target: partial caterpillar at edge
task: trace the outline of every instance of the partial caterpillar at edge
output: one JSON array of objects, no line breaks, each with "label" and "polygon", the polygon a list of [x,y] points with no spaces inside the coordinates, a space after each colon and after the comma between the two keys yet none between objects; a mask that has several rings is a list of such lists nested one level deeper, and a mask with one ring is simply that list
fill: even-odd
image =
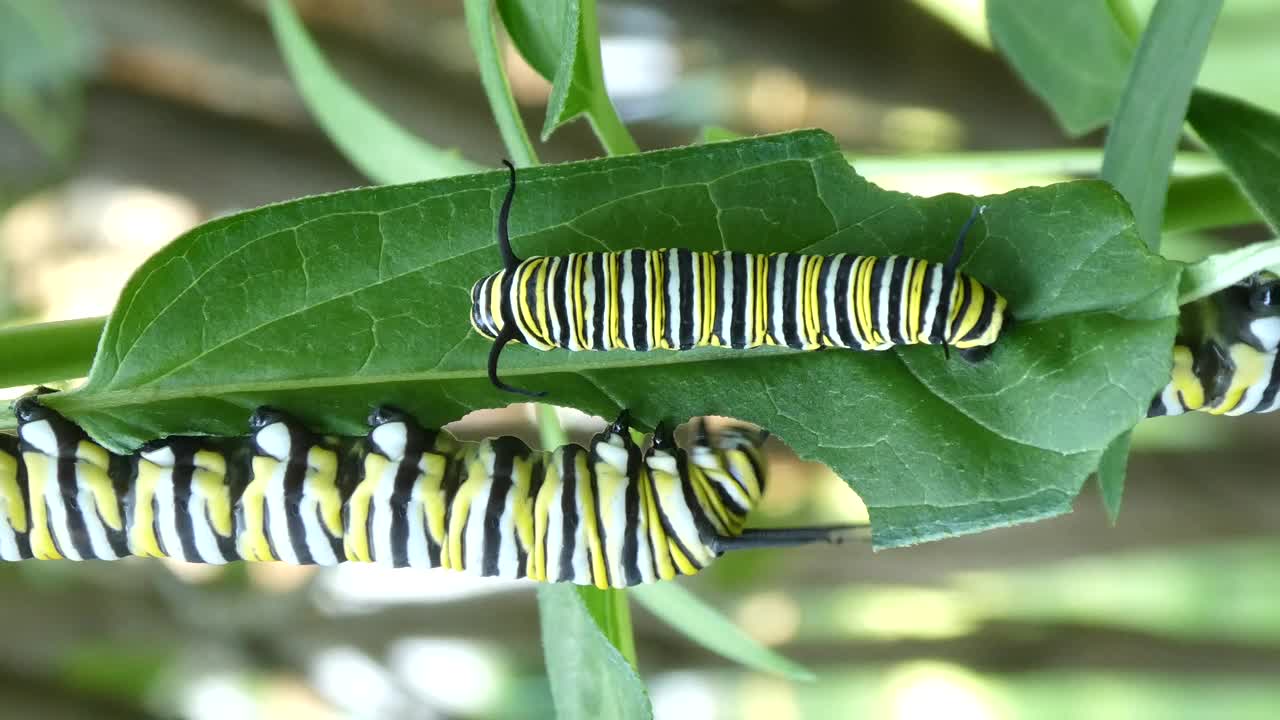
[{"label": "partial caterpillar at edge", "polygon": [[18,437],[0,437],[0,559],[115,559],[133,555],[218,564],[239,560],[328,565],[349,561],[418,568],[444,567],[477,575],[619,588],[693,574],[730,549],[842,541],[866,528],[853,526],[744,530],[747,517],[765,490],[763,432],[734,427],[710,434],[704,425],[688,450],[677,446],[670,427],[659,426],[646,448],[625,414],[589,443],[536,452],[514,436],[462,443],[443,431],[425,429],[405,413],[383,406],[372,413],[367,437],[345,438],[315,435],[281,411],[261,407],[250,419],[250,436],[237,438],[172,437],[150,442],[128,457],[110,453],[73,423],[29,396],[17,401]]}]

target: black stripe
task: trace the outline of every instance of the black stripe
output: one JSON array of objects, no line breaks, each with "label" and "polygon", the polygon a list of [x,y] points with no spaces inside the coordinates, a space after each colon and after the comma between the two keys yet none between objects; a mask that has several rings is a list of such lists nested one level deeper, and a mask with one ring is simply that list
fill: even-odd
[{"label": "black stripe", "polygon": [[783,337],[778,339],[785,345],[794,348],[799,348],[803,346],[797,325],[796,310],[796,291],[799,273],[799,267],[803,257],[799,255],[788,255],[785,259],[783,267],[783,298],[782,305],[783,321],[782,325]]},{"label": "black stripe", "polygon": [[[959,284],[961,299],[956,315],[954,324],[948,324],[946,333],[948,342],[953,344],[961,339],[955,336],[955,333],[963,319],[965,314],[972,303],[973,297],[969,283],[960,278]],[[983,326],[980,321],[973,329],[979,329]]]},{"label": "black stripe", "polygon": [[[632,321],[628,329],[630,346],[637,350],[650,350],[649,333],[650,324],[648,316],[649,303],[647,293],[648,279],[645,267],[645,257],[648,251],[632,250],[624,254],[622,260],[630,265],[632,280],[632,291],[629,300],[631,305]],[[620,293],[625,292],[620,283]]]},{"label": "black stripe", "polygon": [[[424,439],[421,430],[407,419],[404,423],[406,435],[406,444],[403,458],[398,465],[394,480],[394,484],[387,511],[391,512],[390,535],[389,544],[392,551],[392,566],[397,567],[408,567],[410,563],[409,545],[410,531],[409,507],[412,502],[412,494],[420,476],[419,464],[424,448]],[[377,509],[370,496],[370,512],[367,519],[370,523]],[[372,534],[365,534],[369,543],[372,560],[375,545]],[[416,512],[414,521],[425,525],[425,514]],[[424,535],[430,535],[424,526]]]},{"label": "black stripe", "polygon": [[733,297],[730,318],[730,341],[732,348],[747,348],[750,332],[747,324],[748,314],[747,310],[750,299],[747,295],[747,283],[749,275],[748,253],[726,253],[727,257],[725,265],[732,272],[734,281]]},{"label": "black stripe", "polygon": [[625,534],[622,550],[622,559],[627,586],[635,586],[642,582],[638,556],[639,550],[637,536],[640,520],[640,498],[639,487],[642,479],[640,476],[639,451],[634,451],[628,470],[628,483],[625,499],[626,525],[622,530]]},{"label": "black stripe", "polygon": [[60,447],[57,462],[56,478],[66,516],[66,527],[73,546],[82,559],[93,559],[97,557],[93,551],[83,514],[91,510],[80,506],[78,498],[77,463],[74,455],[68,456]]},{"label": "black stripe", "polygon": [[[190,500],[192,489],[194,469],[194,454],[190,448],[171,446],[175,459],[172,475],[173,481],[173,494],[175,505],[175,525],[180,541],[183,559],[193,562],[208,562],[210,558],[204,558],[200,555],[194,536],[194,521],[190,514]],[[156,515],[157,538],[163,542],[159,529],[159,516]],[[164,548],[165,553],[170,556],[175,549]]]},{"label": "black stripe", "polygon": [[944,266],[941,272],[941,281],[939,291],[939,299],[935,314],[934,321],[929,335],[931,344],[942,344],[945,340],[946,322],[949,315],[952,289],[956,279],[956,273]]},{"label": "black stripe", "polygon": [[568,281],[569,275],[568,270],[571,263],[571,256],[562,257],[552,277],[551,292],[551,301],[554,305],[557,317],[560,323],[559,333],[555,340],[558,346],[566,348],[570,346],[572,324],[569,299],[571,290]]},{"label": "black stripe", "polygon": [[889,336],[892,342],[896,344],[902,344],[906,341],[901,332],[902,312],[905,302],[905,292],[904,285],[909,259],[904,257],[896,257],[890,279],[889,294],[890,306],[888,310]]},{"label": "black stripe", "polygon": [[491,441],[491,447],[494,454],[494,464],[490,482],[489,495],[483,518],[484,527],[481,575],[488,577],[497,576],[499,572],[499,563],[502,541],[502,516],[513,487],[512,476],[515,457],[519,454],[519,450],[514,443],[524,444],[514,438],[504,436]]},{"label": "black stripe", "polygon": [[[465,471],[465,451],[449,454],[440,453],[436,447],[436,439],[432,438],[427,445],[433,454],[439,454],[447,460],[441,483],[441,500],[444,504],[443,536],[437,541],[432,534],[429,522],[426,526],[428,542],[428,557],[431,567],[440,567],[443,544],[448,542],[449,531],[452,517],[453,502]],[[429,497],[425,502],[432,502]]]},{"label": "black stripe", "polygon": [[869,282],[870,317],[873,330],[884,339],[890,339],[886,329],[880,325],[881,304],[880,294],[884,281],[883,277],[886,269],[886,262],[880,258],[870,258],[869,260],[874,263],[872,267]]},{"label": "black stripe", "polygon": [[609,289],[605,281],[604,265],[607,260],[606,253],[591,253],[586,256],[590,264],[589,270],[593,279],[595,299],[591,322],[594,329],[594,336],[591,341],[591,349],[598,350],[604,350],[608,349],[605,307],[608,300]]},{"label": "black stripe", "polygon": [[845,256],[840,261],[837,267],[837,275],[833,291],[835,296],[827,301],[835,303],[836,335],[841,345],[849,348],[860,349],[851,324],[848,301],[853,267],[856,262],[856,256]]},{"label": "black stripe", "polygon": [[[584,451],[579,445],[567,445],[562,455],[562,491],[561,504],[562,522],[561,545],[559,549],[559,572],[556,581],[560,582],[573,580],[573,556],[577,539],[576,535],[578,526],[576,456]],[[546,553],[550,554],[555,548],[548,547]],[[590,572],[590,562],[587,568]]]},{"label": "black stripe", "polygon": [[708,308],[703,308],[703,318],[711,323],[712,337],[718,338],[722,345],[727,345],[731,338],[727,336],[722,319],[725,315],[725,310],[728,309],[731,318],[733,308],[726,308],[725,285],[728,274],[726,270],[727,265],[725,253],[717,252],[706,255],[715,270],[716,277],[713,288],[714,299],[713,303],[714,313],[707,313]]},{"label": "black stripe", "polygon": [[286,540],[294,550],[299,565],[315,564],[306,540],[306,533],[301,512],[300,501],[303,495],[305,478],[307,467],[305,463],[295,461],[296,455],[291,455],[287,462],[284,480],[284,504],[288,534]]},{"label": "black stripe", "polygon": [[678,249],[676,255],[681,290],[678,300],[678,309],[671,308],[679,313],[679,337],[674,339],[673,345],[680,349],[689,349],[696,346],[697,340],[693,330],[695,317],[694,308],[695,297],[694,288],[693,255],[691,251],[684,249]]}]

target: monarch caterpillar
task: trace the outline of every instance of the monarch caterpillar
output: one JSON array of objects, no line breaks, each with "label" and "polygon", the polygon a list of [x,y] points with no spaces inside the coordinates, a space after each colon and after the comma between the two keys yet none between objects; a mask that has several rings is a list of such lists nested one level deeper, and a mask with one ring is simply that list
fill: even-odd
[{"label": "monarch caterpillar", "polygon": [[1197,410],[1215,414],[1235,415],[1270,412],[1280,408],[1280,364],[1277,360],[1277,349],[1280,345],[1280,275],[1263,271],[1184,308],[1174,349],[1172,377],[1165,389],[1154,398],[1147,416],[1177,415]]},{"label": "monarch caterpillar", "polygon": [[763,432],[731,427],[712,435],[703,425],[689,450],[677,447],[670,427],[660,425],[646,449],[624,413],[586,447],[569,444],[548,452],[532,450],[514,436],[462,443],[445,432],[421,428],[409,415],[386,406],[373,411],[366,437],[317,436],[277,409],[260,408],[251,416],[248,438],[172,437],[150,442],[128,457],[110,453],[74,424],[29,396],[17,401],[18,437],[0,438],[0,559],[115,559],[131,555],[218,564],[239,560],[329,565],[349,560],[401,567],[443,567],[484,576],[621,587],[694,574],[724,552],[744,548],[842,541],[855,526],[744,530],[746,518],[764,492]]},{"label": "monarch caterpillar", "polygon": [[488,361],[489,380],[499,389],[536,397],[544,394],[510,386],[497,377],[498,358],[505,344],[514,340],[540,350],[687,349],[705,345],[738,348],[777,345],[806,350],[833,347],[881,351],[901,344],[930,344],[954,347],[973,362],[985,357],[1007,323],[1005,298],[974,278],[958,271],[964,238],[983,209],[979,206],[961,229],[952,254],[944,264],[902,256],[760,254],[737,252],[698,252],[680,249],[580,253],[517,259],[510,245],[508,222],[516,185],[515,168],[508,162],[510,184],[498,216],[498,236],[504,269],[477,281],[472,288],[472,326],[494,342]]}]

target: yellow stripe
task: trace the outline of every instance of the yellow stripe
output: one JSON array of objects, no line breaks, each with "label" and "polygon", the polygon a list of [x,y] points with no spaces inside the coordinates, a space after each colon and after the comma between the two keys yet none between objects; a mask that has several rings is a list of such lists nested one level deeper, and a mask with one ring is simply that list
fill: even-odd
[{"label": "yellow stripe", "polygon": [[28,533],[28,514],[26,502],[24,501],[17,477],[19,459],[6,452],[0,452],[0,502],[0,510],[4,510],[4,515],[0,522],[6,522],[16,533],[23,534]]},{"label": "yellow stripe", "polygon": [[[514,459],[512,468],[513,490],[513,513],[515,536],[528,556],[534,545],[534,500],[529,497],[529,490],[532,485],[534,457]],[[526,560],[526,575],[529,574]]]},{"label": "yellow stripe", "polygon": [[1197,410],[1203,407],[1205,402],[1204,389],[1194,372],[1194,356],[1188,347],[1181,345],[1175,345],[1173,354],[1172,383],[1185,410]]},{"label": "yellow stripe", "polygon": [[265,530],[264,520],[265,488],[268,479],[278,464],[275,459],[264,456],[255,456],[252,461],[252,478],[242,494],[239,503],[243,510],[244,526],[237,534],[238,550],[242,558],[248,561],[266,562],[275,560]]},{"label": "yellow stripe", "polygon": [[619,295],[619,287],[622,279],[620,253],[608,253],[606,256],[607,262],[605,269],[607,276],[609,288],[609,295],[608,314],[606,319],[609,335],[609,349],[616,349],[625,347],[621,337],[621,317]]},{"label": "yellow stripe", "polygon": [[197,450],[193,456],[194,469],[192,476],[192,486],[203,496],[206,506],[206,510],[211,526],[218,535],[225,538],[232,538],[234,530],[234,515],[230,490],[226,481],[226,459],[222,454],[209,450]]},{"label": "yellow stripe", "polygon": [[364,458],[362,479],[353,491],[347,503],[348,511],[348,523],[343,535],[344,554],[348,560],[359,562],[372,562],[372,557],[368,528],[372,499],[377,484],[390,464],[387,458],[375,452],[370,452]]},{"label": "yellow stripe", "polygon": [[467,525],[472,502],[479,488],[487,479],[484,458],[489,451],[486,442],[481,442],[473,451],[468,453],[466,463],[466,478],[456,492],[452,501],[450,519],[448,530],[448,564],[441,564],[455,570],[465,570],[465,557],[463,551],[462,540]]},{"label": "yellow stripe", "polygon": [[537,496],[534,509],[535,519],[535,528],[533,560],[533,571],[529,573],[532,580],[547,581],[547,550],[546,546],[550,512],[557,498],[556,493],[562,486],[559,468],[560,457],[564,451],[557,451],[547,462],[545,475]]},{"label": "yellow stripe", "polygon": [[928,267],[928,262],[921,260],[913,260],[914,265],[910,279],[910,287],[908,313],[908,332],[907,343],[920,343],[921,321],[921,308],[924,280]]},{"label": "yellow stripe", "polygon": [[[153,463],[144,459],[139,459],[134,484],[134,513],[129,530],[128,544],[131,553],[137,556],[158,558],[165,557],[155,533],[153,503],[160,476],[164,471]],[[186,508],[179,508],[177,512],[183,512]]]},{"label": "yellow stripe", "polygon": [[608,589],[607,576],[604,553],[599,532],[599,521],[596,515],[592,483],[585,480],[590,476],[585,454],[577,454],[577,476],[579,480],[576,484],[580,509],[580,522],[588,542],[590,564],[593,582],[598,589]]},{"label": "yellow stripe", "polygon": [[579,348],[587,348],[585,332],[585,301],[583,275],[583,269],[584,263],[580,254],[572,254],[570,258],[571,264],[568,275],[572,289],[572,312],[575,319],[575,335]]},{"label": "yellow stripe", "polygon": [[[424,453],[421,464],[423,474],[419,481],[419,498],[426,527],[432,541],[439,545],[441,554],[439,566],[446,567],[443,560],[447,550],[447,529],[445,525],[446,499],[443,484],[450,462],[448,454],[454,444],[450,438],[448,444],[442,443],[441,439],[447,437],[442,434],[438,435],[435,447]],[[460,455],[462,450],[458,449],[454,451]]]},{"label": "yellow stripe", "polygon": [[326,447],[316,446],[309,451],[307,461],[312,472],[308,473],[307,482],[308,492],[318,500],[320,516],[330,536],[334,538],[341,538],[343,531],[341,516],[342,510],[342,497],[337,485],[338,458],[336,452]]},{"label": "yellow stripe", "polygon": [[713,332],[717,315],[715,287],[716,279],[716,264],[711,253],[694,253],[694,257],[700,260],[699,268],[702,275],[701,332],[700,345],[720,345],[720,338]]},{"label": "yellow stripe", "polygon": [[493,327],[499,331],[503,328],[501,305],[503,298],[501,291],[503,280],[506,274],[505,269],[496,274],[489,288],[489,314]]},{"label": "yellow stripe", "polygon": [[650,545],[658,577],[665,580],[674,578],[676,574],[673,564],[665,531],[663,527],[659,508],[655,498],[652,479],[641,484],[641,493],[642,510],[648,519],[648,527],[650,539]]},{"label": "yellow stripe", "polygon": [[685,575],[693,575],[697,573],[698,569],[683,553],[675,542],[672,541],[668,543],[668,550],[675,564],[681,573]]},{"label": "yellow stripe", "polygon": [[31,502],[32,526],[29,538],[33,556],[37,559],[63,559],[62,554],[58,552],[49,527],[48,510],[45,499],[46,485],[55,481],[56,463],[52,458],[37,452],[23,452],[22,458],[27,470],[28,491]]},{"label": "yellow stripe", "polygon": [[81,462],[77,463],[76,470],[78,481],[89,489],[93,498],[97,513],[107,526],[116,531],[122,531],[124,527],[119,500],[107,471],[109,456],[105,449],[88,441],[80,441],[77,446],[76,456]]},{"label": "yellow stripe", "polygon": [[537,333],[540,339],[547,345],[553,345],[551,338],[550,326],[548,320],[548,305],[546,289],[546,284],[551,258],[541,258],[538,263],[537,276],[537,284],[535,290],[535,295],[537,306]]},{"label": "yellow stripe", "polygon": [[1269,353],[1263,353],[1244,343],[1235,343],[1228,349],[1236,370],[1231,374],[1231,383],[1225,396],[1221,402],[1207,409],[1211,414],[1220,415],[1236,409],[1249,389],[1268,379],[1266,375],[1266,361],[1269,357]]}]

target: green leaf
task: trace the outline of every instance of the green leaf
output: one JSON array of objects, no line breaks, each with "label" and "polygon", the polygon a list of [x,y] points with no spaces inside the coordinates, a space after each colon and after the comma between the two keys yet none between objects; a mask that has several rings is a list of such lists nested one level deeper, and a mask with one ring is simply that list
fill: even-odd
[{"label": "green leaf", "polygon": [[650,703],[642,682],[631,665],[605,635],[574,586],[561,584],[538,586],[539,613],[547,672],[558,718],[566,720],[598,720],[602,718],[639,719],[653,717]]},{"label": "green leaf", "polygon": [[1223,162],[1249,199],[1274,231],[1280,232],[1280,117],[1239,100],[1201,90],[1192,97],[1188,118],[1195,130]]},{"label": "green leaf", "polygon": [[653,614],[698,644],[719,655],[753,669],[800,681],[810,682],[816,679],[813,673],[796,663],[762,645],[714,608],[708,605],[677,583],[658,583],[632,589],[632,595]]},{"label": "green leaf", "polygon": [[1139,44],[1120,104],[1106,140],[1102,176],[1126,198],[1133,209],[1140,236],[1152,249],[1158,249],[1169,175],[1192,91],[1217,16],[1222,4],[1221,0],[1186,2],[1178,0],[1160,0],[1153,11]]},{"label": "green leaf", "polygon": [[606,638],[633,667],[637,667],[637,657],[631,623],[627,591],[620,589],[609,589],[603,590],[588,586],[578,586],[577,590],[586,608]]},{"label": "green leaf", "polygon": [[583,114],[587,114],[595,132],[610,155],[636,153],[638,148],[618,117],[605,89],[596,19],[596,0],[496,0],[499,12],[514,44],[531,66],[553,85],[541,137],[545,142],[557,128]]},{"label": "green leaf", "polygon": [[478,172],[482,167],[463,159],[456,151],[439,149],[417,138],[391,120],[346,83],[323,56],[287,0],[269,0],[270,20],[283,56],[302,98],[322,128],[347,159],[374,182],[392,184]]},{"label": "green leaf", "polygon": [[1121,97],[1133,52],[1133,44],[1120,27],[1104,0],[987,0],[987,18],[990,32],[995,45],[1029,86],[1051,109],[1066,132],[1079,135],[1105,125],[1113,115]]},{"label": "green leaf", "polygon": [[1261,270],[1280,267],[1280,239],[1256,243],[1224,253],[1213,255],[1189,266],[1184,270],[1180,285],[1179,304],[1188,304],[1234,284]]},{"label": "green leaf", "polygon": [[[901,545],[1064,513],[1109,442],[1144,416],[1150,399],[1168,378],[1179,265],[1150,253],[1137,238],[1127,206],[1107,185],[1081,180],[983,198],[989,209],[968,240],[964,269],[1004,293],[1018,319],[989,362],[972,365],[927,346],[878,353],[703,349],[691,352],[544,353],[509,347],[501,365],[510,382],[551,391],[550,401],[610,418],[626,405],[641,425],[705,414],[731,415],[770,428],[804,457],[826,463],[857,490],[869,507],[878,546]],[[491,388],[485,373],[490,343],[469,328],[470,286],[501,263],[494,242],[496,214],[506,190],[506,173],[490,173],[401,186],[362,189],[294,201],[215,220],[190,232],[146,262],[124,288],[85,387],[46,400],[117,449],[174,433],[242,434],[251,408],[269,403],[292,411],[321,432],[362,433],[369,406],[392,401],[436,427],[478,408],[502,406],[519,399]],[[976,200],[960,195],[920,198],[879,189],[854,173],[829,134],[808,131],[522,171],[511,224],[515,251],[522,256],[637,247],[911,255],[944,260]]]},{"label": "green leaf", "polygon": [[1131,438],[1130,432],[1126,432],[1115,439],[1104,452],[1098,469],[1098,480],[1102,501],[1109,520],[1112,524],[1116,522],[1121,505]]},{"label": "green leaf", "polygon": [[588,58],[588,47],[582,36],[580,0],[497,0],[497,8],[511,39],[531,67],[553,84],[541,140],[546,141],[557,128],[586,112],[592,104],[593,87]]}]

